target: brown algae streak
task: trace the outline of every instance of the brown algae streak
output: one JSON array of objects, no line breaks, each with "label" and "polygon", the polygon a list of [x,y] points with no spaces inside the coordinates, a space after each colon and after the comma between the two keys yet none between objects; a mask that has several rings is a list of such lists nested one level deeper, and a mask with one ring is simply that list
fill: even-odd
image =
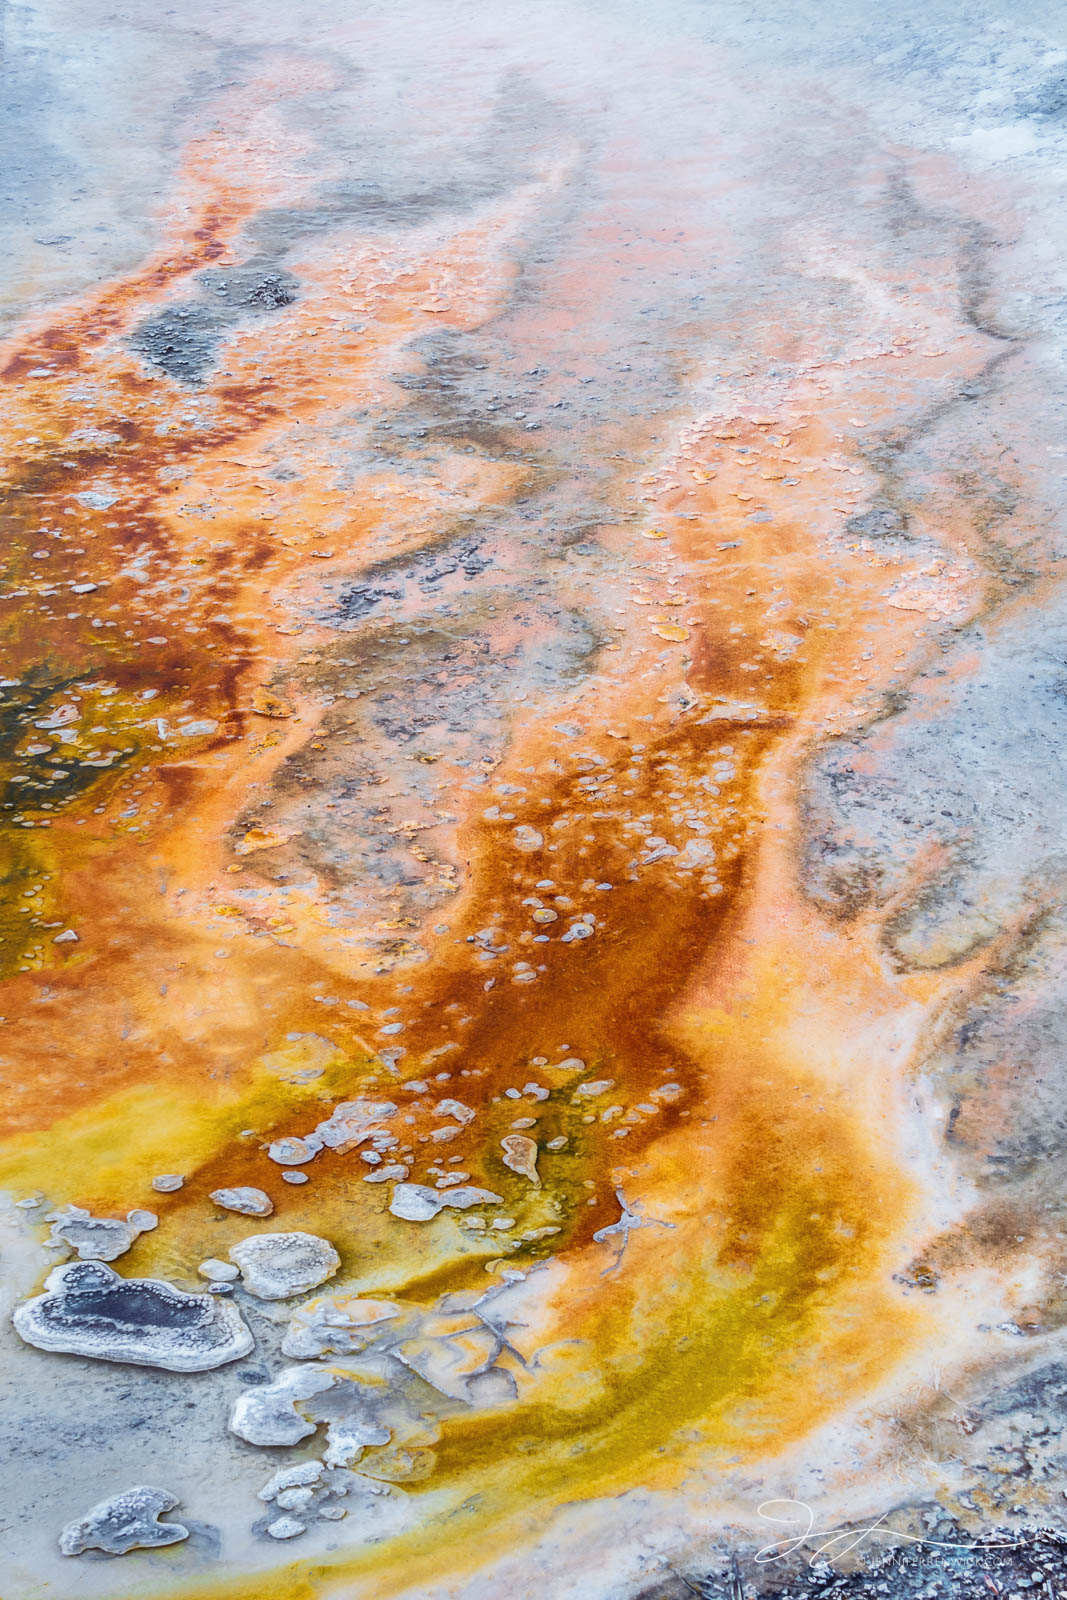
[{"label": "brown algae streak", "polygon": [[[487,1281],[486,1268],[545,1266],[544,1361],[529,1361],[513,1408],[446,1420],[426,1476],[408,1489],[481,1496],[479,1516],[500,1517],[520,1501],[605,1492],[780,1449],[890,1372],[916,1330],[887,1288],[892,1247],[916,1199],[888,1138],[788,1050],[799,991],[753,980],[747,940],[778,892],[765,828],[794,821],[774,787],[844,692],[833,682],[871,643],[861,629],[900,577],[859,548],[828,550],[810,526],[838,440],[831,396],[813,422],[810,393],[792,396],[787,416],[714,418],[669,464],[697,484],[702,518],[663,535],[674,491],[655,489],[647,527],[604,526],[604,545],[623,554],[614,649],[594,652],[581,691],[513,716],[509,743],[484,762],[503,798],[469,795],[442,750],[424,752],[454,813],[427,851],[441,892],[422,918],[374,896],[349,960],[325,913],[325,880],[293,893],[270,861],[300,860],[300,836],[253,821],[253,797],[308,778],[306,818],[319,802],[315,748],[328,739],[333,640],[288,597],[325,521],[350,552],[388,535],[380,509],[339,496],[317,436],[358,387],[368,405],[444,277],[454,325],[475,326],[507,294],[511,270],[495,246],[509,216],[472,226],[407,274],[370,280],[382,261],[308,255],[299,298],[244,330],[239,349],[184,402],[129,349],[130,334],[193,273],[237,261],[240,221],[265,200],[245,184],[142,273],[20,345],[7,363],[6,419],[20,465],[8,482],[3,751],[7,1059],[15,1064],[4,1182],[101,1208],[143,1203],[152,1173],[183,1168],[185,1188],[157,1198],[162,1227],[134,1245],[127,1269],[180,1273],[241,1235],[241,1219],[210,1223],[204,1196],[223,1183],[270,1184],[277,1227],[312,1225],[336,1242],[350,1281],[419,1298]],[[340,1099],[362,1093],[403,1095],[409,1181],[432,1182],[448,1165],[504,1197],[501,1229],[441,1219],[421,1230],[388,1217],[386,1186],[359,1182],[355,1156],[323,1152],[305,1189],[275,1184],[265,1145],[312,1128]],[[764,922],[766,962],[793,962],[808,930],[785,907],[786,929]],[[502,1144],[519,1121],[538,1145],[537,1186],[502,1160]],[[350,290],[376,309],[357,345],[325,310]],[[485,463],[468,491],[484,506],[507,501],[517,475]],[[832,930],[824,961],[840,980],[864,955],[848,932]],[[271,475],[299,423],[310,428],[299,479]],[[751,450],[765,458],[766,525],[749,521]],[[354,1568],[417,1558],[421,1534],[352,1559]],[[843,1003],[826,1014],[844,1053],[857,1049]],[[219,183],[203,150],[191,164],[191,188]],[[767,573],[790,588],[767,626]],[[438,1140],[449,1098],[473,1113]],[[798,489],[784,481],[798,457],[814,474]],[[611,1235],[624,1204],[644,1225]],[[744,551],[723,537],[744,520]]]}]

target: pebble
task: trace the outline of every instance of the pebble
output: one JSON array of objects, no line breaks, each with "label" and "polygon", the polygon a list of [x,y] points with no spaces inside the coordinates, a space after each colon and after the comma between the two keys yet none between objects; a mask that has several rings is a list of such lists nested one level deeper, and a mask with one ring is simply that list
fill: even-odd
[{"label": "pebble", "polygon": [[281,1174],[282,1180],[292,1185],[302,1185],[309,1181],[307,1174],[300,1171],[292,1170],[286,1170]]},{"label": "pebble", "polygon": [[232,1247],[228,1254],[240,1269],[245,1289],[260,1298],[272,1300],[289,1298],[313,1289],[336,1273],[340,1265],[340,1257],[330,1242],[312,1234],[296,1231],[251,1235]]},{"label": "pebble", "polygon": [[161,1193],[168,1193],[180,1190],[184,1184],[184,1177],[177,1174],[162,1174],[152,1178],[151,1185],[154,1190]]},{"label": "pebble", "polygon": [[270,1144],[267,1153],[269,1158],[277,1164],[287,1166],[299,1165],[311,1161],[322,1147],[322,1141],[312,1136],[305,1138],[297,1136],[287,1136]]},{"label": "pebble", "polygon": [[232,1264],[215,1258],[208,1258],[200,1263],[197,1269],[198,1274],[202,1277],[213,1282],[231,1283],[239,1277],[239,1269]]},{"label": "pebble", "polygon": [[296,1401],[306,1401],[332,1387],[335,1374],[318,1366],[288,1366],[272,1383],[247,1389],[237,1396],[232,1409],[229,1425],[232,1432],[250,1444],[264,1447],[295,1445],[315,1432],[316,1424],[306,1419],[296,1408]]},{"label": "pebble", "polygon": [[314,1497],[312,1487],[291,1487],[283,1490],[276,1495],[275,1502],[279,1509],[286,1511],[294,1511],[305,1510],[311,1503]]},{"label": "pebble", "polygon": [[291,1517],[282,1517],[269,1525],[266,1531],[271,1538],[278,1540],[288,1540],[303,1534],[307,1531],[304,1524]]},{"label": "pebble", "polygon": [[273,1203],[263,1190],[253,1187],[222,1188],[211,1192],[210,1198],[223,1209],[241,1214],[260,1217],[270,1216],[274,1210]]}]

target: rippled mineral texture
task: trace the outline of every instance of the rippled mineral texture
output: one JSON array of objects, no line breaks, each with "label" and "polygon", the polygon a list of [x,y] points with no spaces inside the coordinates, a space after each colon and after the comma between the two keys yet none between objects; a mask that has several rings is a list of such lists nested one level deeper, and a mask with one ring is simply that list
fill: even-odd
[{"label": "rippled mineral texture", "polygon": [[282,5],[27,0],[4,11],[0,425],[4,438],[0,595],[0,1592],[6,1600],[644,1600],[1067,1595],[1067,11],[1048,0],[807,0],[772,8],[735,0],[292,0]]}]

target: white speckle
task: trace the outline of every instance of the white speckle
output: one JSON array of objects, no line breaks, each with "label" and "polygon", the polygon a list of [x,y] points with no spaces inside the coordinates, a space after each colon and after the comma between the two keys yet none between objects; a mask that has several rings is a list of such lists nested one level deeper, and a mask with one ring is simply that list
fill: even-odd
[{"label": "white speckle", "polygon": [[55,944],[66,943],[79,942],[77,933],[72,929],[66,929],[54,937],[52,942]]},{"label": "white speckle", "polygon": [[536,829],[528,825],[523,824],[516,827],[513,831],[514,846],[519,850],[527,853],[536,851],[542,848],[544,842],[543,835]]},{"label": "white speckle", "polygon": [[180,1190],[185,1182],[184,1177],[178,1174],[161,1174],[152,1178],[151,1185],[154,1190],[161,1193],[168,1193]]}]

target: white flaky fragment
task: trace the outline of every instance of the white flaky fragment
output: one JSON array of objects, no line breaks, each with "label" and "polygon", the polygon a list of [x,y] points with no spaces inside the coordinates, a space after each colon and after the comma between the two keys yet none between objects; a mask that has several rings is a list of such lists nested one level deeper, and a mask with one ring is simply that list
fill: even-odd
[{"label": "white flaky fragment", "polygon": [[133,1210],[123,1219],[93,1217],[88,1210],[74,1205],[68,1205],[48,1215],[52,1223],[50,1243],[65,1244],[75,1251],[79,1259],[90,1261],[110,1261],[125,1253],[142,1233],[154,1229],[158,1224],[158,1217],[148,1210]]},{"label": "white flaky fragment", "polygon": [[319,1140],[326,1147],[343,1153],[367,1141],[375,1135],[388,1132],[386,1124],[396,1114],[398,1107],[394,1102],[360,1099],[339,1104],[328,1119],[318,1125],[312,1138]]},{"label": "white flaky fragment", "polygon": [[473,1121],[476,1114],[474,1110],[465,1104],[450,1097],[437,1102],[436,1110],[439,1115],[447,1116],[452,1118],[461,1125],[466,1125]]},{"label": "white flaky fragment", "polygon": [[370,1421],[339,1419],[330,1422],[327,1427],[327,1448],[323,1458],[326,1466],[340,1468],[349,1468],[357,1462],[365,1448],[387,1444],[392,1436],[389,1429]]},{"label": "white flaky fragment", "polygon": [[293,1445],[315,1432],[316,1424],[307,1420],[296,1408],[298,1402],[310,1399],[334,1385],[334,1375],[330,1370],[308,1366],[286,1368],[272,1383],[247,1389],[238,1396],[232,1409],[229,1426],[232,1432],[249,1443],[259,1446]]},{"label": "white flaky fragment", "polygon": [[340,1256],[329,1241],[303,1231],[252,1235],[240,1241],[229,1250],[230,1259],[240,1268],[244,1285],[250,1293],[267,1300],[286,1299],[313,1289],[334,1275],[340,1266]]},{"label": "white flaky fragment", "polygon": [[309,1461],[290,1467],[281,1469],[274,1474],[258,1493],[259,1499],[268,1502],[274,1500],[279,1493],[295,1487],[304,1487],[316,1484],[321,1477],[324,1469],[321,1461]]},{"label": "white flaky fragment", "polygon": [[509,1169],[526,1178],[536,1186],[540,1186],[541,1181],[537,1169],[538,1146],[533,1139],[521,1134],[511,1134],[504,1137],[501,1142],[504,1163]]},{"label": "white flaky fragment", "polygon": [[263,1190],[253,1187],[221,1188],[211,1192],[210,1199],[223,1209],[250,1216],[266,1217],[272,1215],[274,1208],[273,1203]]},{"label": "white flaky fragment", "polygon": [[267,1151],[268,1157],[277,1164],[285,1166],[297,1166],[310,1162],[322,1147],[322,1141],[313,1134],[306,1137],[294,1136],[287,1136],[272,1142]]},{"label": "white flaky fragment", "polygon": [[189,1530],[179,1523],[165,1523],[158,1520],[161,1514],[172,1510],[178,1503],[177,1497],[165,1490],[148,1486],[135,1486],[95,1505],[81,1518],[70,1522],[61,1532],[58,1544],[64,1556],[75,1556],[87,1550],[100,1550],[112,1555],[124,1554],[133,1549],[162,1547],[182,1541],[189,1536]]},{"label": "white flaky fragment", "polygon": [[489,1191],[473,1187],[461,1187],[441,1192],[419,1184],[398,1183],[393,1190],[389,1209],[392,1214],[404,1220],[415,1221],[429,1221],[445,1208],[464,1210],[476,1205],[502,1203],[502,1197]]},{"label": "white flaky fragment", "polygon": [[330,1355],[354,1354],[362,1351],[402,1314],[402,1308],[393,1302],[336,1295],[317,1298],[294,1310],[281,1346],[283,1354],[296,1359],[315,1359]]}]

